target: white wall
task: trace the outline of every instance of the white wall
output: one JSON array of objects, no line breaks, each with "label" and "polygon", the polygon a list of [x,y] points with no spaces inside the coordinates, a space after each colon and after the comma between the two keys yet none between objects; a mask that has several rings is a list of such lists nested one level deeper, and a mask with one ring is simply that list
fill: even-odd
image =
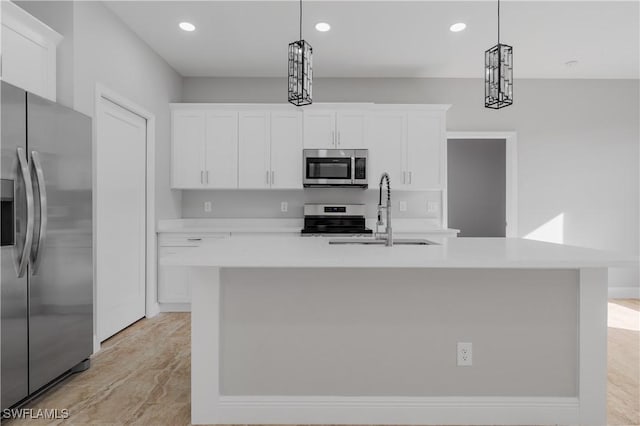
[{"label": "white wall", "polygon": [[[524,237],[559,216],[562,220],[560,227],[550,227],[564,243],[602,249],[639,253],[639,80],[515,80],[515,105],[497,112],[483,107],[483,85],[481,79],[392,79],[364,78],[360,79],[320,78],[314,80],[314,102],[442,103],[453,104],[447,115],[447,128],[452,131],[518,131],[519,235]],[[184,78],[183,83],[183,102],[285,102],[285,80],[278,78]],[[638,267],[610,271],[610,286],[638,288]]]},{"label": "white wall", "polygon": [[143,107],[154,114],[156,118],[156,215],[158,219],[179,217],[181,200],[179,191],[170,191],[170,177],[168,172],[170,161],[170,119],[169,102],[179,101],[181,97],[181,77],[159,56],[140,39],[109,10],[99,2],[83,1],[75,3],[74,35],[75,61],[75,82],[74,105],[77,110],[89,115],[93,115],[95,98],[94,93],[96,83],[100,83]]},{"label": "white wall", "polygon": [[[303,207],[305,203],[340,203],[365,204],[367,208],[365,214],[367,218],[375,218],[379,195],[377,183],[371,180],[369,190],[355,189],[328,189],[322,188],[291,190],[240,190],[232,191],[226,190],[212,191],[192,190],[183,192],[183,217],[188,218],[303,218]],[[393,206],[392,213],[394,218],[428,218],[435,228],[441,226],[441,212],[433,213],[427,212],[427,203],[432,202],[441,203],[441,191],[394,191],[392,195]],[[207,200],[212,203],[212,212],[204,212],[204,204]],[[402,213],[399,209],[399,201],[407,202],[407,210]],[[281,212],[281,202],[288,202],[288,212]]]},{"label": "white wall", "polygon": [[[578,271],[565,270],[393,269],[298,269],[256,268],[252,269],[226,269],[223,273],[220,295],[220,380],[222,395],[369,396],[398,397],[448,396],[577,397],[577,369]],[[472,369],[456,367],[456,342],[472,342],[475,360]]]},{"label": "white wall", "polygon": [[98,82],[156,115],[156,203],[158,219],[181,217],[181,193],[169,190],[170,178],[168,171],[170,162],[170,102],[180,101],[182,77],[99,1],[21,1],[18,5],[60,33],[65,37],[58,52],[58,102],[90,116],[94,116],[95,87]]}]

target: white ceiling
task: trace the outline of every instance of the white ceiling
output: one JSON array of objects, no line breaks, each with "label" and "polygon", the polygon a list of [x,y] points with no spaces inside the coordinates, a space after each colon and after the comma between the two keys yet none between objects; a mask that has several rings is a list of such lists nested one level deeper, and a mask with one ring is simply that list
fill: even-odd
[{"label": "white ceiling", "polygon": [[[314,1],[304,0],[304,38],[313,45],[314,77],[482,77],[485,50],[497,42],[496,1]],[[239,1],[106,1],[107,6],[183,76],[281,77],[286,75],[287,44],[298,39],[298,1]],[[514,74],[517,78],[639,78],[640,32],[640,7],[638,1],[502,1],[501,6],[501,41],[514,47]],[[314,24],[320,21],[330,22],[332,30],[323,34],[315,31]],[[180,21],[191,21],[198,29],[188,34],[177,27]],[[448,26],[459,21],[467,23],[467,29],[459,33],[451,33]],[[568,68],[564,63],[577,59],[577,65]]]}]

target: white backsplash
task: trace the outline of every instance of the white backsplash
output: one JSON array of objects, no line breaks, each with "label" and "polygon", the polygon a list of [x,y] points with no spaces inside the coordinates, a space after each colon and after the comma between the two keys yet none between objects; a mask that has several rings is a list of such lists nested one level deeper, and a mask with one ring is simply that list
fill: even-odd
[{"label": "white backsplash", "polygon": [[[320,189],[278,190],[184,190],[182,197],[182,218],[303,218],[303,204],[308,203],[338,203],[367,204],[366,217],[372,217],[376,216],[376,208],[378,201],[378,189],[331,189],[324,188]],[[442,212],[441,191],[392,191],[393,216],[399,218],[429,218],[441,223]],[[211,212],[205,212],[204,208],[205,202],[211,202]],[[282,202],[288,203],[287,213],[281,211]],[[406,211],[399,211],[400,202],[406,202]],[[430,206],[434,211],[428,212]]]}]

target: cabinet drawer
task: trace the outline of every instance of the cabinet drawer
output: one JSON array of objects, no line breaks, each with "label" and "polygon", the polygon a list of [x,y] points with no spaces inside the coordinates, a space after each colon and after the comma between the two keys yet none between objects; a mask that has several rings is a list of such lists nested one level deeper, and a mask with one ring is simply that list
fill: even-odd
[{"label": "cabinet drawer", "polygon": [[188,234],[160,233],[158,240],[159,247],[197,247],[204,243],[230,237],[230,233],[211,233],[201,234],[190,233]]}]

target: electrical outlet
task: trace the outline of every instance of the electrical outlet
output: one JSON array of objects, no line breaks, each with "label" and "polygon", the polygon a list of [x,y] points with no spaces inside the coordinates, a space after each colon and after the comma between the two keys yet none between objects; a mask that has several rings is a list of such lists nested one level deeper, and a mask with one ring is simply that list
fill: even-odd
[{"label": "electrical outlet", "polygon": [[281,202],[281,208],[280,206],[281,212],[287,212],[288,210],[288,202]]},{"label": "electrical outlet", "polygon": [[457,366],[472,366],[472,343],[468,342],[457,342]]},{"label": "electrical outlet", "polygon": [[400,201],[399,204],[399,211],[402,212],[406,212],[407,210],[407,202],[405,201]]},{"label": "electrical outlet", "polygon": [[437,213],[439,210],[439,203],[436,201],[428,201],[427,204],[427,213]]},{"label": "electrical outlet", "polygon": [[204,204],[204,212],[211,212],[212,210],[212,203],[209,201],[205,201]]}]

